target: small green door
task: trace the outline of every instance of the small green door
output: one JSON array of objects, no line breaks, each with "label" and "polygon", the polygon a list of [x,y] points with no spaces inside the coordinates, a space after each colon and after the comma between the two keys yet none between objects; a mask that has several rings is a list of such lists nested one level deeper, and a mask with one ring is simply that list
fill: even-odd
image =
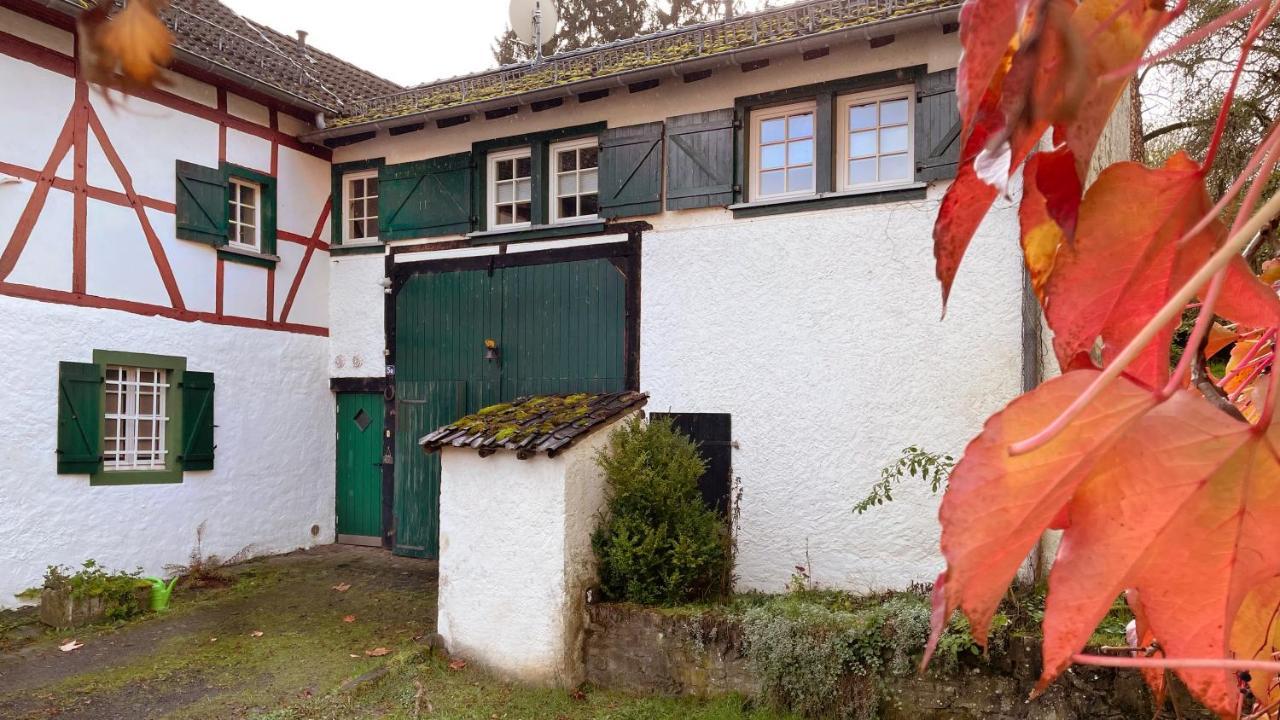
[{"label": "small green door", "polygon": [[336,488],[337,540],[341,543],[382,546],[382,468],[384,415],[382,394],[378,393],[345,392],[337,394],[337,418],[336,439],[337,451]]}]

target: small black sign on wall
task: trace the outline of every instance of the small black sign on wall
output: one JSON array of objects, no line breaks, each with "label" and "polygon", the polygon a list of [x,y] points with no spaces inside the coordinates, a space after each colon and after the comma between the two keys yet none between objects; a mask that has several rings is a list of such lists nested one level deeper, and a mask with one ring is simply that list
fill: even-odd
[{"label": "small black sign on wall", "polygon": [[731,415],[726,413],[652,413],[652,418],[666,418],[671,420],[675,428],[692,439],[707,464],[707,469],[699,480],[699,485],[704,501],[727,519],[731,511],[732,463],[732,448]]}]

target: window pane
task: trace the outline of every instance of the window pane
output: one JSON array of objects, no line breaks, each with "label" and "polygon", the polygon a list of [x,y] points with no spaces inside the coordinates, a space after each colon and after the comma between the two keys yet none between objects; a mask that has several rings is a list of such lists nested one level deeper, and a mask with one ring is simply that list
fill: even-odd
[{"label": "window pane", "polygon": [[785,175],[783,171],[765,172],[760,174],[760,194],[764,195],[775,194],[785,192]]},{"label": "window pane", "polygon": [[349,204],[349,208],[348,212],[351,217],[362,217],[364,208],[364,200],[352,200]]},{"label": "window pane", "polygon": [[531,174],[531,161],[529,157],[524,157],[516,159],[516,177],[521,178],[528,178]]},{"label": "window pane", "polygon": [[378,193],[378,180],[376,177],[367,179],[366,184],[366,195],[372,197],[376,197]]},{"label": "window pane", "polygon": [[876,161],[873,159],[855,160],[849,162],[849,184],[855,184],[867,183],[876,181]]},{"label": "window pane", "polygon": [[242,186],[241,191],[241,203],[248,205],[256,205],[256,192],[254,188],[250,186]]},{"label": "window pane", "polygon": [[594,215],[598,214],[598,196],[593,193],[580,196],[580,211],[581,215]]},{"label": "window pane", "polygon": [[788,119],[788,137],[792,138],[809,136],[813,136],[813,116],[811,112],[805,114],[790,116]]},{"label": "window pane", "polygon": [[516,184],[516,200],[526,201],[531,198],[531,181],[527,179],[518,180]]},{"label": "window pane", "polygon": [[761,166],[762,169],[771,169],[784,167],[785,161],[785,150],[782,144],[762,146],[760,150]]},{"label": "window pane", "polygon": [[876,131],[853,132],[850,137],[849,157],[863,157],[876,154]]},{"label": "window pane", "polygon": [[787,146],[788,157],[787,164],[792,165],[811,164],[813,161],[813,139],[789,142]]},{"label": "window pane", "polygon": [[351,224],[350,237],[356,239],[365,237],[364,232],[364,222],[361,220],[353,220]]},{"label": "window pane", "polygon": [[559,195],[569,195],[576,194],[577,190],[577,176],[573,173],[569,173],[564,175],[560,175],[557,180],[557,190]]},{"label": "window pane", "polygon": [[851,130],[874,128],[877,123],[875,103],[866,105],[852,106],[849,109],[849,125]]},{"label": "window pane", "polygon": [[907,107],[908,103],[906,99],[900,99],[880,103],[880,125],[903,124],[907,123]]},{"label": "window pane", "polygon": [[250,245],[256,245],[256,240],[254,228],[247,226],[240,226],[240,242]]},{"label": "window pane", "polygon": [[577,168],[577,150],[558,151],[558,168],[560,172],[574,170]]},{"label": "window pane", "polygon": [[155,414],[155,398],[148,393],[146,394],[141,394],[139,398],[139,407],[138,412],[141,414]]},{"label": "window pane", "polygon": [[115,414],[119,412],[119,399],[117,394],[109,387],[106,394],[106,405],[105,414]]},{"label": "window pane", "polygon": [[507,202],[511,202],[514,198],[514,184],[510,182],[502,182],[497,185],[496,190],[496,198],[498,203]]},{"label": "window pane", "polygon": [[761,143],[777,142],[785,139],[785,123],[783,118],[764,120],[760,125],[760,139]]},{"label": "window pane", "polygon": [[888,127],[880,129],[880,153],[888,153],[905,152],[907,149],[907,126],[902,125],[894,127]]},{"label": "window pane", "polygon": [[813,189],[813,168],[809,166],[797,168],[792,168],[787,171],[787,185],[788,192],[800,191]]},{"label": "window pane", "polygon": [[906,154],[901,154],[897,155],[883,156],[880,159],[880,174],[879,178],[881,181],[900,180],[904,180],[908,179],[910,171],[910,165]]},{"label": "window pane", "polygon": [[513,161],[511,160],[501,160],[496,162],[496,178],[499,180],[507,180],[512,179]]},{"label": "window pane", "polygon": [[558,217],[563,218],[577,217],[577,199],[575,195],[574,197],[565,197],[559,199]]},{"label": "window pane", "polygon": [[524,202],[516,204],[516,221],[520,223],[526,223],[531,221],[531,207],[529,203]]},{"label": "window pane", "polygon": [[497,207],[496,218],[496,223],[500,225],[511,224],[513,221],[513,213],[512,206],[508,205],[501,205]]},{"label": "window pane", "polygon": [[598,148],[594,146],[580,149],[580,168],[584,169],[595,168],[598,166]]},{"label": "window pane", "polygon": [[587,193],[593,193],[597,191],[597,171],[593,170],[581,172],[579,177],[580,181],[580,192]]},{"label": "window pane", "polygon": [[104,438],[112,439],[116,437],[118,433],[118,426],[119,420],[112,418],[105,421]]}]

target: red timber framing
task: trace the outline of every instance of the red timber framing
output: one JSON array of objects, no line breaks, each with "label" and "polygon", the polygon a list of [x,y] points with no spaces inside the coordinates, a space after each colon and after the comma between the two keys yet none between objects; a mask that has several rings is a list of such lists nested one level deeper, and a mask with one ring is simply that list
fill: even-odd
[{"label": "red timber framing", "polygon": [[[288,317],[314,251],[330,249],[319,234],[329,220],[330,204],[327,200],[309,237],[279,229],[276,239],[306,248],[278,319],[275,315],[275,267],[266,272],[266,311],[263,319],[224,315],[224,260],[216,260],[216,305],[213,313],[187,309],[164,248],[147,215],[146,209],[172,214],[176,210],[173,203],[137,194],[131,177],[89,99],[89,86],[79,75],[75,59],[0,30],[0,53],[75,79],[74,100],[43,169],[29,168],[0,160],[0,172],[35,183],[35,187],[0,255],[0,294],[32,300],[115,310],[192,322],[197,321],[326,336],[328,328],[288,322]],[[89,199],[134,209],[170,302],[168,306],[98,296],[87,293],[87,208]],[[27,245],[51,189],[66,191],[73,194],[72,290],[68,292],[7,281]],[[277,175],[280,145],[329,161],[331,157],[329,150],[306,144],[279,131],[277,110],[270,109],[270,127],[263,127],[228,113],[226,88],[218,88],[216,109],[154,88],[136,96],[219,124],[219,161],[225,161],[228,128],[271,141],[271,175]],[[90,186],[87,175],[88,137],[92,133],[125,192]],[[73,178],[57,178],[56,171],[69,152],[73,155]]]}]

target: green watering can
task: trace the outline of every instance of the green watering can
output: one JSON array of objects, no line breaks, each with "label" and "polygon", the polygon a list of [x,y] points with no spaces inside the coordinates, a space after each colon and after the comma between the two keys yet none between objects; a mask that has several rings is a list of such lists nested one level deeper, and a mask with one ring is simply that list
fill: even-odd
[{"label": "green watering can", "polygon": [[151,583],[152,587],[150,598],[150,606],[152,611],[159,612],[167,610],[169,603],[172,591],[180,576],[176,576],[166,584],[161,578],[149,577],[143,578],[143,580]]}]

